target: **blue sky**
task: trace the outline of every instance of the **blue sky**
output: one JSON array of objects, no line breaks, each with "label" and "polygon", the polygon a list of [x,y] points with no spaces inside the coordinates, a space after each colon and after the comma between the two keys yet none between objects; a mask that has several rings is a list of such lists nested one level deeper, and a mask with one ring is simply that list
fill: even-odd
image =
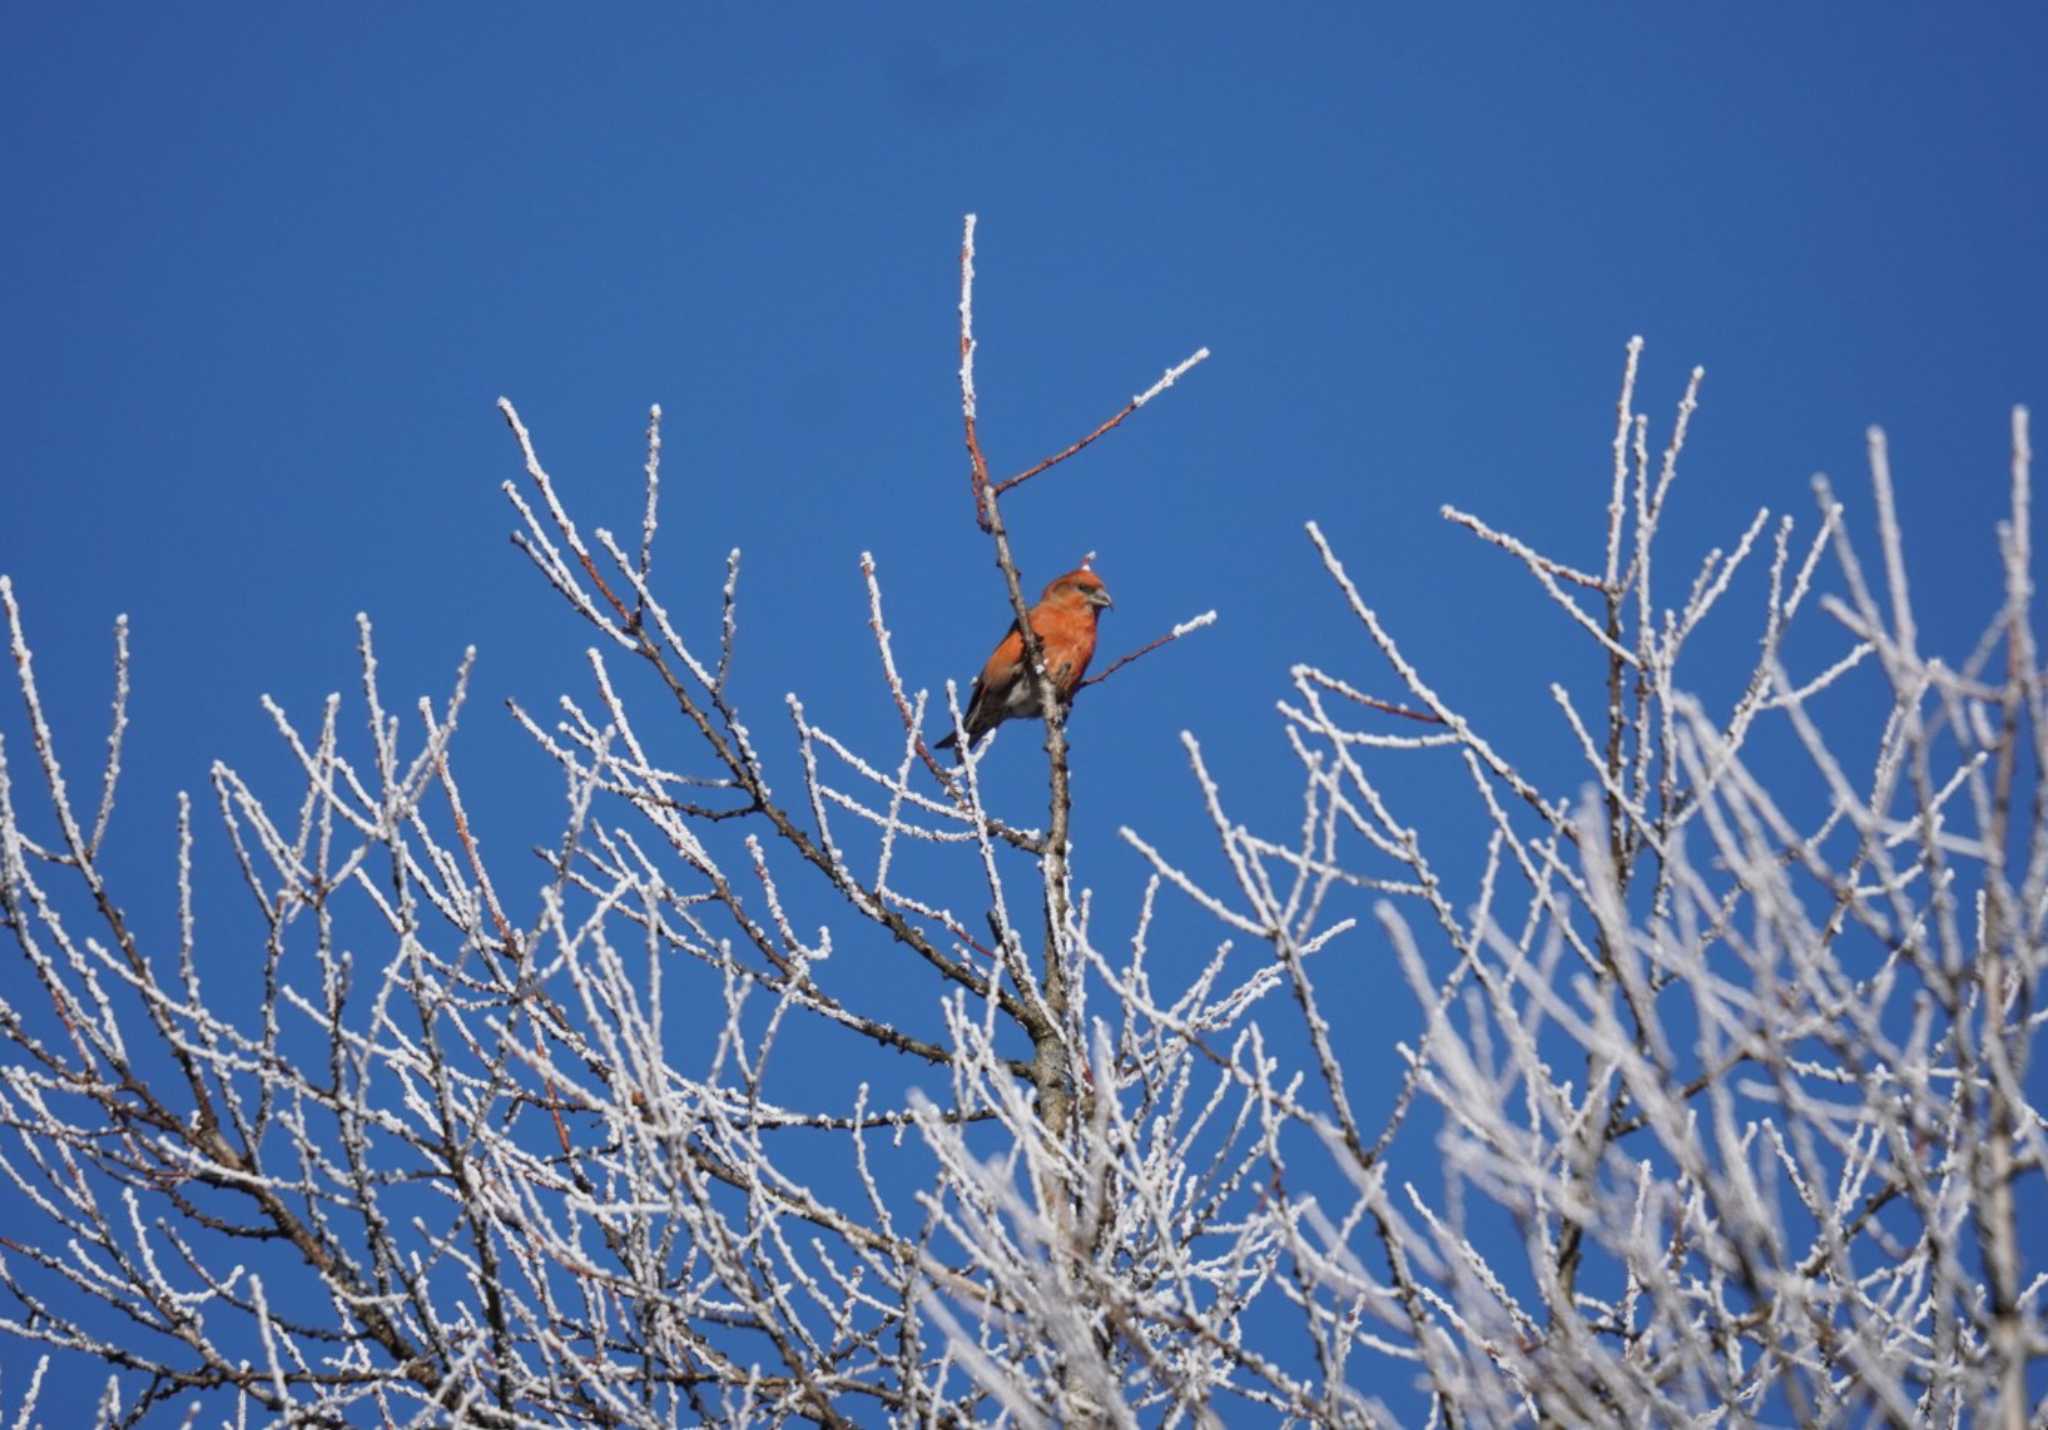
[{"label": "blue sky", "polygon": [[[2048,18],[2038,6],[1690,7],[963,7],[393,8],[15,7],[0,52],[0,283],[0,566],[15,578],[58,720],[83,763],[102,735],[108,627],[129,612],[137,657],[129,781],[113,854],[162,894],[174,789],[202,789],[211,759],[281,772],[259,693],[309,716],[327,690],[355,690],[352,614],[376,621],[392,703],[443,687],[466,643],[480,648],[475,701],[459,748],[472,811],[508,857],[552,827],[558,787],[497,706],[586,690],[582,631],[510,548],[499,484],[518,464],[492,401],[511,396],[585,522],[633,528],[646,405],[666,407],[669,605],[710,632],[726,549],[744,548],[740,698],[777,728],[784,689],[856,742],[888,738],[856,562],[875,552],[907,680],[968,679],[1008,617],[985,542],[970,526],[957,414],[954,298],[960,215],[979,212],[982,432],[995,468],[1014,471],[1081,433],[1199,344],[1215,358],[1081,461],[1019,494],[1009,512],[1032,585],[1092,551],[1119,604],[1105,638],[1112,653],[1213,606],[1217,628],[1090,694],[1076,718],[1079,852],[1116,918],[1142,878],[1115,825],[1186,832],[1199,810],[1175,733],[1194,729],[1247,818],[1289,828],[1299,795],[1271,705],[1301,658],[1393,693],[1302,537],[1312,517],[1439,688],[1497,729],[1532,724],[1526,758],[1568,782],[1571,750],[1544,693],[1553,674],[1594,669],[1511,563],[1438,519],[1449,501],[1582,565],[1596,565],[1614,395],[1628,336],[1648,338],[1639,402],[1662,431],[1693,363],[1709,370],[1677,507],[1679,571],[1766,506],[1810,520],[1809,474],[1829,470],[1867,532],[1863,428],[1888,427],[1929,648],[1967,646],[1997,597],[1990,526],[2003,509],[2010,404],[2048,402],[2048,229],[2040,75]],[[1031,740],[1002,749],[1018,810],[1036,807]],[[1379,1011],[1361,1018],[1359,1047],[1406,1033]],[[1745,617],[1718,636],[1736,659],[1755,637]]]}]

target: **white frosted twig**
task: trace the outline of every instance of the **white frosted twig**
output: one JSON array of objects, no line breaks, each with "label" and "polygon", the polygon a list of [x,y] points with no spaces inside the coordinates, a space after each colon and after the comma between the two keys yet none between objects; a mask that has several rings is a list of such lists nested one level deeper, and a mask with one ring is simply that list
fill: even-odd
[{"label": "white frosted twig", "polygon": [[120,772],[123,739],[128,722],[127,709],[130,687],[130,671],[127,615],[117,615],[115,626],[115,687],[112,711],[112,723],[107,742],[108,748],[100,802],[91,835],[87,842],[87,855],[96,855],[111,820]]},{"label": "white frosted twig", "polygon": [[1877,509],[1880,538],[1895,624],[1893,638],[1902,654],[1909,660],[1917,660],[1917,639],[1906,575],[1903,547],[1897,516],[1885,437],[1881,428],[1872,425],[1867,432],[1868,454]]},{"label": "white frosted twig", "polygon": [[1788,621],[1795,615],[1810,588],[1811,579],[1820,557],[1840,523],[1843,511],[1842,504],[1824,498],[1820,503],[1822,510],[1822,521],[1794,580],[1791,592],[1785,601],[1784,614]]},{"label": "white frosted twig", "polygon": [[1507,763],[1462,717],[1451,711],[1423,680],[1415,667],[1404,658],[1381,624],[1375,612],[1363,600],[1338,557],[1331,548],[1316,523],[1310,521],[1306,528],[1326,567],[1375,642],[1411,692],[1476,755],[1498,777],[1554,823],[1558,822],[1538,791]]},{"label": "white frosted twig", "polygon": [[18,1416],[13,1425],[13,1430],[31,1430],[33,1416],[44,1378],[50,1363],[50,1356],[46,1353],[38,1358],[22,1400]]},{"label": "white frosted twig", "polygon": [[1625,492],[1628,472],[1627,443],[1633,422],[1632,401],[1639,361],[1645,342],[1638,334],[1629,340],[1622,386],[1617,405],[1617,421],[1613,447],[1613,481],[1608,511],[1603,588],[1611,590],[1616,588],[1620,570],[1619,563]]},{"label": "white frosted twig", "polygon": [[1600,578],[1538,553],[1514,536],[1494,529],[1478,518],[1447,503],[1440,507],[1440,515],[1445,519],[1466,528],[1487,542],[1501,547],[1525,562],[1533,569],[1539,568],[1581,586],[1598,591],[1607,590],[1606,583]]},{"label": "white frosted twig", "polygon": [[920,692],[909,724],[905,732],[903,755],[894,778],[889,784],[891,799],[883,830],[882,842],[874,884],[878,894],[887,892],[889,866],[894,853],[896,836],[899,830],[922,834],[915,826],[906,824],[901,817],[911,771],[917,757],[918,740],[917,729],[921,724],[925,701],[924,693]]},{"label": "white frosted twig", "polygon": [[1706,582],[1706,570],[1712,568],[1712,556],[1701,574],[1701,584],[1696,587],[1681,616],[1678,639],[1682,642],[1714,606],[1726,589],[1735,571],[1746,559],[1769,516],[1768,508],[1761,508],[1743,534],[1734,552],[1719,566],[1710,584]]},{"label": "white frosted twig", "polygon": [[727,574],[721,593],[721,640],[720,657],[712,692],[716,696],[722,696],[730,676],[736,643],[736,596],[741,564],[741,549],[733,546],[727,554]]},{"label": "white frosted twig", "polygon": [[961,262],[961,285],[959,305],[961,361],[959,375],[964,416],[971,422],[977,417],[977,404],[973,367],[976,340],[973,335],[973,297],[976,215],[970,212],[964,217]]},{"label": "white frosted twig", "polygon": [[661,433],[662,409],[659,403],[650,405],[647,429],[647,455],[644,468],[646,492],[639,571],[643,584],[651,578],[652,552],[657,529],[660,482]]},{"label": "white frosted twig", "polygon": [[1771,698],[1764,703],[1764,709],[1784,708],[1804,702],[1828,687],[1871,654],[1874,648],[1870,641],[1860,641],[1842,657],[1807,684]]},{"label": "white frosted twig", "polygon": [[1688,433],[1690,421],[1698,405],[1698,393],[1705,374],[1704,366],[1695,366],[1691,372],[1686,390],[1677,410],[1672,436],[1663,455],[1658,482],[1649,510],[1652,521],[1661,515],[1668,492],[1675,478],[1677,462]]},{"label": "white frosted twig", "polygon": [[1184,872],[1167,862],[1159,852],[1128,826],[1120,826],[1118,835],[1150,862],[1157,873],[1175,886],[1220,921],[1256,937],[1265,938],[1269,931],[1265,925],[1235,912],[1198,885]]},{"label": "white frosted twig", "polygon": [[913,717],[912,706],[894,661],[892,639],[884,618],[876,564],[871,552],[862,551],[860,561],[860,569],[869,595],[869,627],[875,638],[886,682],[900,717],[909,725]]},{"label": "white frosted twig", "polygon": [[1460,737],[1451,733],[1423,736],[1396,736],[1367,731],[1345,730],[1329,724],[1281,699],[1274,706],[1286,719],[1336,743],[1360,745],[1371,748],[1394,749],[1421,749],[1464,745]]},{"label": "white frosted twig", "polygon": [[[621,617],[625,611],[602,579],[578,531],[557,496],[551,479],[540,463],[532,438],[511,401],[501,396],[497,405],[519,445],[529,478],[541,494],[556,527],[582,567],[583,573]],[[527,524],[527,535],[537,542],[547,561],[535,560],[559,591],[572,601],[580,612],[629,649],[633,641],[587,595],[513,485],[508,481],[501,486]],[[621,561],[623,569],[633,569]]]},{"label": "white frosted twig", "polygon": [[1136,408],[1141,407],[1173,385],[1187,372],[1210,356],[1210,351],[1205,345],[1179,363],[1172,366],[1149,388],[1131,399],[1131,407]]},{"label": "white frosted twig", "polygon": [[[634,591],[644,617],[652,617],[656,631],[670,650],[682,660],[690,673],[706,691],[716,692],[719,687],[718,678],[705,668],[690,650],[674,627],[666,609],[654,595],[650,586],[640,578],[636,569],[626,561],[624,554],[607,528],[597,527],[592,533],[620,568]],[[632,650],[634,644],[620,632],[620,643]],[[736,578],[737,563],[730,562],[728,571]]]},{"label": "white frosted twig", "polygon": [[1553,699],[1563,711],[1580,747],[1581,752],[1605,793],[1630,816],[1647,844],[1661,854],[1661,842],[1658,838],[1654,823],[1646,812],[1623,789],[1596,748],[1568,693],[1562,684],[1552,682],[1551,689]]}]

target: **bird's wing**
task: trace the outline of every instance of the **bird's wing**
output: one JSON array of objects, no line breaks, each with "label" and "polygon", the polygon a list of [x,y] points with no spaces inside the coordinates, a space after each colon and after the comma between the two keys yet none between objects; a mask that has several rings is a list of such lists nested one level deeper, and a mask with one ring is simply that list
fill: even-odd
[{"label": "bird's wing", "polygon": [[1023,641],[1017,625],[1013,620],[1011,628],[989,657],[973,685],[965,720],[969,734],[977,736],[1001,721],[1000,711],[1012,685],[1016,682],[1023,667]]},{"label": "bird's wing", "polygon": [[976,681],[977,693],[1000,689],[1016,679],[1023,667],[1024,655],[1024,643],[1019,627],[1014,621],[1008,632],[989,657]]}]

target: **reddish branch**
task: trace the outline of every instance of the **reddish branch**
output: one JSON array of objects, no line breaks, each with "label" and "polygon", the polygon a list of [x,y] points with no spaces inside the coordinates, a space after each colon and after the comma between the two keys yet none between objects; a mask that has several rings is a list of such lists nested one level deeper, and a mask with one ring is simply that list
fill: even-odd
[{"label": "reddish branch", "polygon": [[[1057,453],[1044,459],[1035,465],[1001,482],[994,487],[994,495],[1001,496],[1015,487],[1072,457],[1118,426],[1139,408],[1140,402],[1134,397],[1117,412],[1092,431]],[[980,473],[980,482],[986,483],[985,467]],[[972,450],[972,419],[970,415],[970,447]]]},{"label": "reddish branch", "polygon": [[1297,668],[1298,675],[1350,701],[1381,712],[1421,723],[1443,726],[1448,722],[1436,713],[1416,709],[1365,694],[1342,680],[1306,666]]},{"label": "reddish branch", "polygon": [[1430,712],[1417,710],[1395,703],[1382,700],[1355,692],[1345,692],[1349,697],[1360,704],[1384,713],[1427,724],[1442,725],[1446,723],[1442,718]]},{"label": "reddish branch", "polygon": [[[1142,657],[1192,632],[1197,626],[1185,626],[1168,632],[1136,650],[1121,657],[1102,670],[1080,682],[1074,692],[1105,681],[1118,671]],[[1004,488],[998,487],[998,493]]]}]

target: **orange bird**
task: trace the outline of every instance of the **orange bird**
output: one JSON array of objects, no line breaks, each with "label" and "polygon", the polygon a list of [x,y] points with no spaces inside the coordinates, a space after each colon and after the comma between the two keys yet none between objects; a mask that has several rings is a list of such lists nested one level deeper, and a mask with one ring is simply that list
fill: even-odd
[{"label": "orange bird", "polygon": [[[1113,604],[1099,576],[1082,567],[1052,581],[1029,613],[1031,628],[1040,641],[1046,672],[1064,709],[1082,680],[1096,645],[1098,611]],[[970,746],[1007,719],[1041,717],[1041,701],[1030,680],[1022,634],[1015,621],[989,658],[975,681],[963,723]],[[950,734],[938,743],[938,748],[956,747],[958,737]]]}]

